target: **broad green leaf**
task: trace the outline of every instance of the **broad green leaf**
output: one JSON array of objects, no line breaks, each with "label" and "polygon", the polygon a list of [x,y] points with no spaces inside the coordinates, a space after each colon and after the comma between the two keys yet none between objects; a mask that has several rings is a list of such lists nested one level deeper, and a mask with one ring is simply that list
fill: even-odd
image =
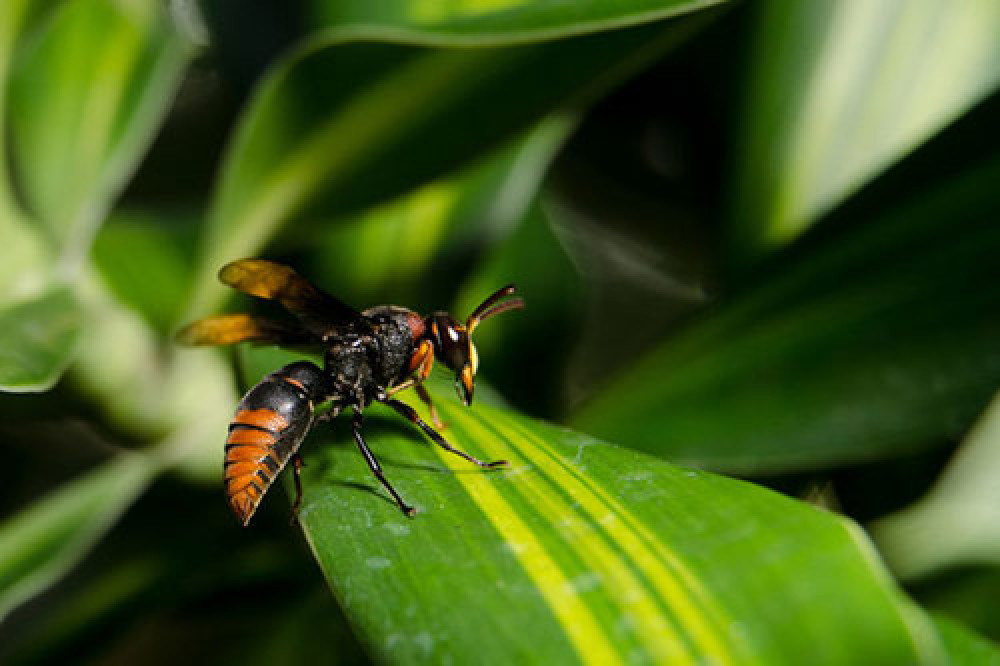
[{"label": "broad green leaf", "polygon": [[1000,470],[1000,397],[998,395],[963,442],[956,456],[952,459],[931,491],[917,503],[876,523],[873,527],[873,534],[888,563],[899,576],[906,578],[922,577],[946,567],[984,563],[1000,564],[1000,491],[996,480]]},{"label": "broad green leaf", "polygon": [[996,89],[1000,79],[1000,4],[989,0],[943,3],[932,0],[881,0],[873,2],[799,2],[795,0],[773,0],[756,6],[758,14],[753,38],[751,71],[746,91],[731,211],[733,250],[746,261],[797,236],[817,218]]},{"label": "broad green leaf", "polygon": [[0,309],[0,391],[19,392],[33,392],[47,390],[60,378],[77,346],[80,314],[75,299],[67,289],[60,288],[48,292],[38,298]]},{"label": "broad green leaf", "polygon": [[376,34],[406,35],[415,38],[446,40],[450,43],[493,44],[543,40],[620,28],[674,16],[717,5],[722,0],[629,0],[611,3],[600,0],[580,0],[570,3],[559,0],[475,0],[459,2],[442,2],[438,0],[384,0],[377,2],[362,0],[310,0],[306,5],[310,23],[358,30]]},{"label": "broad green leaf", "polygon": [[115,458],[57,489],[31,506],[0,523],[0,622],[15,607],[63,576],[111,527],[149,483],[156,468],[152,459],[138,454],[118,454]]},{"label": "broad green leaf", "polygon": [[928,188],[901,203],[873,213],[862,208],[845,210],[840,222],[793,251],[761,281],[655,349],[579,408],[572,422],[580,429],[603,437],[617,436],[630,445],[675,460],[748,473],[809,468],[883,457],[922,446],[938,438],[959,435],[985,405],[1000,381],[1000,360],[994,351],[1000,330],[1000,228],[993,222],[1000,212],[995,192],[1000,163],[995,160]]},{"label": "broad green leaf", "polygon": [[318,37],[283,60],[259,87],[227,153],[212,204],[190,312],[195,317],[214,307],[223,292],[215,284],[214,273],[228,260],[255,254],[290,219],[334,217],[389,198],[432,179],[491,148],[513,134],[532,125],[555,108],[584,100],[621,80],[691,32],[702,21],[689,19],[539,45],[473,49],[424,47]]},{"label": "broad green leaf", "polygon": [[26,206],[43,223],[63,252],[64,268],[74,270],[86,254],[95,231],[131,175],[173,99],[191,52],[163,14],[159,1],[141,0],[125,3],[108,0],[79,0],[64,4],[14,63],[9,98],[13,164]]},{"label": "broad green leaf", "polygon": [[949,663],[955,666],[1000,666],[1000,651],[995,644],[948,618],[941,616],[933,616],[933,621],[936,627]]},{"label": "broad green leaf", "polygon": [[[660,663],[777,664],[933,663],[937,655],[933,631],[894,587],[859,528],[837,516],[746,483],[681,468],[562,429],[481,404],[463,409],[445,391],[438,400],[451,442],[476,456],[510,460],[510,470],[485,472],[425,442],[420,433],[379,405],[366,410],[365,435],[394,486],[420,513],[406,519],[374,479],[352,443],[346,418],[316,428],[304,445],[304,500],[298,521],[338,601],[375,658],[392,663],[620,663],[647,660]],[[249,353],[253,377],[276,368],[275,353]]]}]

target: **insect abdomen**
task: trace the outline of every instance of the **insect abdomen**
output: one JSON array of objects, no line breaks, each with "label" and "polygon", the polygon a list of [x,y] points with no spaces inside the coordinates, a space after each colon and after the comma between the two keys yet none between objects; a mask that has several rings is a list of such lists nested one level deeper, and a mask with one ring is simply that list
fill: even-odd
[{"label": "insect abdomen", "polygon": [[301,362],[292,364],[266,377],[246,394],[238,406],[230,426],[225,448],[224,478],[227,498],[231,508],[244,526],[248,524],[262,498],[291,457],[298,449],[312,422],[315,402],[322,398],[324,381],[322,370],[310,363]]}]

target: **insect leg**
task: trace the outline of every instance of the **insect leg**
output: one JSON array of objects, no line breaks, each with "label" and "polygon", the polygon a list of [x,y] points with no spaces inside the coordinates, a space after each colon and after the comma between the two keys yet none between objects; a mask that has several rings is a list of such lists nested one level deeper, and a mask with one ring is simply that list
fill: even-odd
[{"label": "insect leg", "polygon": [[412,407],[395,399],[390,399],[385,403],[423,430],[433,441],[444,449],[482,467],[489,468],[494,468],[508,465],[508,461],[502,460],[487,462],[481,461],[455,448],[428,424],[422,420]]},{"label": "insect leg", "polygon": [[353,435],[360,450],[372,472],[393,497],[404,514],[410,517],[415,516],[416,510],[406,504],[384,475],[380,465],[367,445],[362,435],[361,430],[363,419],[361,412],[355,408],[352,423]]},{"label": "insect leg", "polygon": [[425,386],[419,383],[416,387],[416,391],[419,398],[428,406],[430,414],[431,420],[435,428],[439,429],[443,429],[445,424],[440,419],[438,413],[430,395]]}]

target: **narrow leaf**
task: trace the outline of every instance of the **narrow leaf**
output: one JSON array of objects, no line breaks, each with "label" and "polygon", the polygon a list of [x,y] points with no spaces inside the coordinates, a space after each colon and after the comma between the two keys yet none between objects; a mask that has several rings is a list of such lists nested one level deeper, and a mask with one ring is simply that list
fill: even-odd
[{"label": "narrow leaf", "polygon": [[960,435],[987,402],[1000,381],[1000,359],[994,351],[1000,328],[1000,227],[993,223],[1000,211],[995,191],[1000,165],[995,159],[949,180],[935,183],[907,201],[870,214],[846,209],[839,222],[792,252],[757,284],[654,350],[578,409],[573,422],[580,429],[605,437],[617,435],[634,447],[672,459],[743,472],[778,471],[874,459],[923,446],[938,438]]},{"label": "narrow leaf", "polygon": [[154,466],[151,460],[137,454],[120,454],[113,459],[75,480],[59,488],[38,502],[0,524],[0,622],[14,608],[60,578],[89,551],[142,491],[152,477]]},{"label": "narrow leaf", "polygon": [[963,442],[956,456],[952,459],[931,491],[917,503],[879,521],[873,526],[873,534],[888,563],[898,575],[904,578],[920,578],[943,568],[985,563],[1000,564],[1000,489],[996,486],[1000,470],[1000,397],[998,395]]},{"label": "narrow leaf", "polygon": [[363,0],[311,0],[307,5],[311,23],[337,28],[346,28],[383,34],[404,34],[412,38],[446,40],[450,43],[491,44],[536,41],[626,27],[695,11],[716,5],[723,0],[632,0],[610,3],[599,0],[578,0],[570,4],[559,0],[512,0],[451,3],[423,0],[385,0],[376,3]]},{"label": "narrow leaf", "polygon": [[55,289],[36,299],[0,309],[0,391],[19,392],[32,392],[48,390],[59,378],[68,364],[77,345],[80,313],[72,295],[67,289]]},{"label": "narrow leaf", "polygon": [[997,88],[1000,78],[1000,4],[987,0],[943,4],[934,0],[890,0],[878,2],[817,3],[773,0],[756,6],[758,17],[754,33],[751,74],[747,85],[731,218],[734,250],[746,261],[797,236],[816,219]]},{"label": "narrow leaf", "polygon": [[[405,518],[372,476],[352,443],[345,418],[316,428],[303,448],[305,497],[299,519],[314,554],[350,620],[377,659],[399,663],[442,661],[508,664],[524,662],[609,664],[644,659],[660,663],[786,664],[931,663],[937,657],[933,631],[901,598],[858,529],[838,517],[752,485],[682,468],[479,403],[467,410],[443,396],[437,403],[447,424],[444,434],[457,446],[484,459],[507,459],[511,464],[508,471],[486,472],[425,442],[420,433],[379,406],[366,410],[365,435],[397,490],[420,511],[413,519]],[[255,377],[273,368],[274,354],[249,354]]]},{"label": "narrow leaf", "polygon": [[[227,154],[211,210],[191,311],[193,317],[213,308],[222,293],[214,283],[214,272],[228,260],[257,253],[281,226],[293,219],[332,217],[387,199],[461,164],[542,118],[553,109],[608,88],[696,28],[694,21],[675,22],[540,45],[481,49],[429,48],[390,43],[317,39],[282,62],[260,87]],[[495,90],[504,90],[504,101],[496,100]]]},{"label": "narrow leaf", "polygon": [[73,267],[87,254],[93,234],[132,173],[168,110],[191,52],[164,15],[158,2],[147,0],[125,3],[108,0],[80,0],[65,4],[15,62],[9,97],[13,163],[28,208],[48,229]]}]

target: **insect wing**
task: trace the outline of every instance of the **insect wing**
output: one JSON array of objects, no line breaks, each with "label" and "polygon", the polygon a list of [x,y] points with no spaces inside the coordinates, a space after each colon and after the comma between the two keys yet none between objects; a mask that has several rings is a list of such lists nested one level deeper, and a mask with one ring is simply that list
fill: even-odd
[{"label": "insect wing", "polygon": [[177,342],[190,346],[227,345],[248,341],[255,342],[272,342],[276,344],[304,344],[315,340],[314,336],[303,330],[297,330],[267,319],[245,314],[229,314],[204,318],[189,325],[177,332]]},{"label": "insect wing", "polygon": [[307,330],[320,336],[348,328],[367,330],[370,326],[366,319],[357,311],[314,285],[288,266],[262,259],[243,259],[228,264],[220,270],[219,279],[224,283],[243,292],[260,298],[278,301],[284,308],[296,316]]}]

